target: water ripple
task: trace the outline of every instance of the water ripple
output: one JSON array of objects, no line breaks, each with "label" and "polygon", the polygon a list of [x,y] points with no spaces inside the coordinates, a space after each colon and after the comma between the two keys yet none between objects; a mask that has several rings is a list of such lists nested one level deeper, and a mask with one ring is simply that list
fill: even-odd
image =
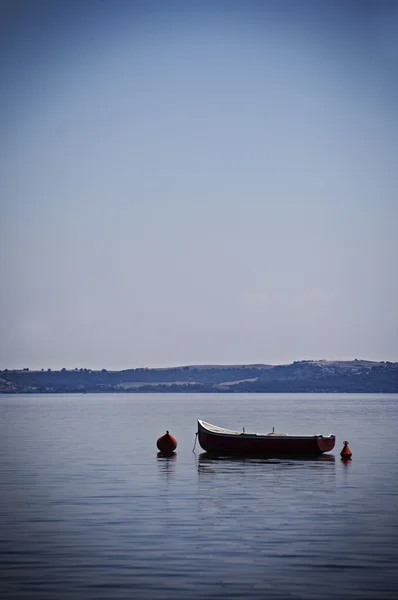
[{"label": "water ripple", "polygon": [[[398,424],[397,397],[366,396],[344,397],[344,409],[339,396],[198,396],[81,396],[0,397],[0,451],[2,456],[0,487],[0,596],[8,599],[61,600],[138,599],[297,598],[395,598],[398,581],[396,567],[398,556],[398,479],[394,425]],[[192,453],[196,416],[233,428],[242,421],[253,429],[260,417],[265,427],[276,418],[290,432],[334,431],[339,441],[348,438],[355,455],[351,464],[342,464],[338,454],[309,459],[210,458],[205,452]],[[177,453],[169,458],[158,456],[154,442],[167,426],[178,439]]]}]

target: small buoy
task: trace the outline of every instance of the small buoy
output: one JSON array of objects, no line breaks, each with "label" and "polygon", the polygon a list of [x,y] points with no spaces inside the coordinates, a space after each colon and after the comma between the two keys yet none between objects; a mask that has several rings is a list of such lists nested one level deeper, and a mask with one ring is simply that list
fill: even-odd
[{"label": "small buoy", "polygon": [[348,445],[348,441],[344,441],[344,446],[340,453],[342,460],[351,460],[352,454],[352,453]]},{"label": "small buoy", "polygon": [[177,446],[177,441],[174,436],[170,435],[169,431],[165,431],[167,433],[157,439],[157,447],[160,452],[165,456],[170,455],[173,453]]}]

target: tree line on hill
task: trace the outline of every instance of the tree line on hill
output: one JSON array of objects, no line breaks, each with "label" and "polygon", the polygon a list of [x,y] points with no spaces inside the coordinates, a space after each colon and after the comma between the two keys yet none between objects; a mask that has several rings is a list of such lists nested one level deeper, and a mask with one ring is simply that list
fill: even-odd
[{"label": "tree line on hill", "polygon": [[215,392],[219,393],[302,392],[351,392],[398,393],[398,363],[354,360],[356,361],[297,361],[288,365],[242,365],[220,366],[188,366],[159,369],[138,368],[119,371],[93,370],[86,368],[32,371],[28,369],[0,371],[0,393],[29,393],[140,392]]}]

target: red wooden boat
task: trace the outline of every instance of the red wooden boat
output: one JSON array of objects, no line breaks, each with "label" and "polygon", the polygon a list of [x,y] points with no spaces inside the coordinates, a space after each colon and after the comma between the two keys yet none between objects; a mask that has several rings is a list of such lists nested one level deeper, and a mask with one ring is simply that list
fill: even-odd
[{"label": "red wooden boat", "polygon": [[266,434],[233,431],[215,426],[198,419],[198,437],[200,445],[206,452],[216,455],[261,455],[265,456],[296,455],[318,455],[332,450],[335,445],[335,435],[326,436],[321,435],[305,436],[297,436],[273,432]]}]

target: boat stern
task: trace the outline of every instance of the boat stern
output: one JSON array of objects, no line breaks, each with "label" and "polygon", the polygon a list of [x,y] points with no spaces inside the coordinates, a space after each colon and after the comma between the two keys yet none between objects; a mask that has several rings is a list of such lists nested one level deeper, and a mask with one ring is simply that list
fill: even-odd
[{"label": "boat stern", "polygon": [[327,437],[322,437],[324,436],[320,435],[318,436],[317,437],[317,446],[320,452],[323,453],[333,450],[333,449],[335,445],[335,436],[331,435]]}]

